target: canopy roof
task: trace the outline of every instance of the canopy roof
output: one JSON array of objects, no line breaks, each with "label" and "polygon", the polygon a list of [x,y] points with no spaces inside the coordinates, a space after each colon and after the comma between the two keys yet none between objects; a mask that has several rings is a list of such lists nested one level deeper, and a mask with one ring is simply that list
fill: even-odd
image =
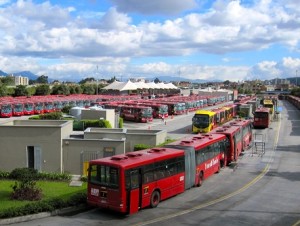
[{"label": "canopy roof", "polygon": [[134,83],[129,80],[130,81],[124,82],[114,81],[114,82],[103,88],[103,89],[108,90],[114,90],[123,91],[128,90],[147,89],[179,89],[171,83],[166,84],[162,82],[160,83],[156,83],[152,82],[150,83],[138,82]]},{"label": "canopy roof", "polygon": [[128,82],[121,82],[115,81],[109,85],[103,88],[103,89],[110,90],[108,89],[115,90],[123,91],[128,90],[136,90],[138,88],[134,83],[129,80]]}]

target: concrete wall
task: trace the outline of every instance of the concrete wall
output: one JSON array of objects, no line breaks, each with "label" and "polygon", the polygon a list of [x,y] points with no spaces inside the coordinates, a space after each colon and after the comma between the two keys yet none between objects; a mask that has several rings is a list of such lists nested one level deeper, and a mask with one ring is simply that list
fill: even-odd
[{"label": "concrete wall", "polygon": [[92,128],[88,128],[84,133],[80,132],[73,132],[72,121],[32,120],[16,120],[12,122],[6,123],[0,125],[0,170],[6,171],[10,171],[16,168],[29,167],[28,158],[28,153],[27,146],[35,147],[36,151],[40,152],[40,159],[35,156],[35,160],[40,164],[38,170],[48,172],[67,172],[73,174],[83,174],[84,163],[92,159],[104,157],[104,152],[106,155],[115,154],[119,154],[133,151],[136,144],[146,144],[151,146],[155,146],[166,141],[167,133],[165,130],[118,129]]},{"label": "concrete wall", "polygon": [[96,110],[91,109],[81,110],[81,119],[95,119],[100,120],[98,119],[102,118],[109,121],[113,129],[114,127],[115,129],[115,113],[114,109]]},{"label": "concrete wall", "polygon": [[64,171],[70,173],[80,175],[84,175],[84,163],[90,160],[98,158],[104,158],[104,148],[111,148],[115,151],[114,154],[121,154],[125,153],[125,139],[115,140],[100,140],[96,139],[92,140],[74,139],[63,139],[63,159]]},{"label": "concrete wall", "polygon": [[154,130],[132,129],[115,129],[93,128],[88,128],[84,133],[84,138],[87,139],[118,139],[125,138],[126,140],[126,152],[129,152],[134,151],[134,146],[137,144],[146,144],[151,146],[155,146],[165,142],[165,141],[167,137],[167,131],[163,130]]},{"label": "concrete wall", "polygon": [[167,132],[166,130],[128,130],[126,136],[126,152],[129,152],[134,150],[134,146],[137,144],[144,144],[152,146],[155,146],[160,144],[166,141],[167,136]]},{"label": "concrete wall", "polygon": [[46,126],[46,121],[42,122],[33,120],[28,121],[22,120],[15,120],[12,125],[0,125],[0,170],[10,171],[16,168],[25,167],[29,167],[28,156],[28,152],[27,150],[28,146],[33,146],[41,151],[39,157],[35,156],[36,166],[40,166],[37,168],[42,171],[55,172],[62,172],[62,137],[72,132],[72,121],[51,121],[50,126]]}]

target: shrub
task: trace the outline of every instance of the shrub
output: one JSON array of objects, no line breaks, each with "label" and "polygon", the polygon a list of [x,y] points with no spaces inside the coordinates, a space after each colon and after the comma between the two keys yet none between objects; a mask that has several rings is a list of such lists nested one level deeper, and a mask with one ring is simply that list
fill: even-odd
[{"label": "shrub", "polygon": [[71,175],[66,173],[55,173],[49,172],[51,173],[47,172],[40,172],[39,171],[37,179],[38,178],[40,180],[49,180],[56,181],[54,180],[59,181],[67,181],[71,180]]},{"label": "shrub", "polygon": [[53,198],[48,200],[40,201],[33,202],[21,207],[12,207],[0,212],[0,218],[9,218],[27,215],[37,213],[48,211],[52,211],[56,209],[61,209],[66,207],[75,206],[86,203],[86,192],[81,192],[75,194],[69,198],[70,199],[65,200],[58,198]]},{"label": "shrub", "polygon": [[150,145],[142,144],[137,144],[135,145],[134,146],[134,151],[142,150],[147,149],[152,147]]},{"label": "shrub", "polygon": [[123,128],[124,120],[124,119],[120,117],[119,120],[119,128]]},{"label": "shrub", "polygon": [[16,168],[10,173],[9,178],[17,180],[34,180],[38,179],[38,171],[36,169],[30,168]]},{"label": "shrub", "polygon": [[39,120],[40,118],[40,116],[39,115],[35,115],[30,117],[29,116],[29,120]]},{"label": "shrub", "polygon": [[13,191],[11,195],[11,198],[17,200],[24,200],[33,201],[40,200],[42,197],[42,190],[36,186],[36,182],[35,181],[27,180],[20,180],[22,181],[15,182],[15,184],[13,187]]},{"label": "shrub", "polygon": [[40,115],[40,119],[45,120],[62,120],[63,118],[62,112],[53,112],[49,113]]},{"label": "shrub", "polygon": [[10,174],[9,172],[4,171],[0,171],[0,179],[5,179],[9,178]]},{"label": "shrub", "polygon": [[61,112],[68,114],[69,114],[70,110],[73,106],[64,106],[61,110]]}]

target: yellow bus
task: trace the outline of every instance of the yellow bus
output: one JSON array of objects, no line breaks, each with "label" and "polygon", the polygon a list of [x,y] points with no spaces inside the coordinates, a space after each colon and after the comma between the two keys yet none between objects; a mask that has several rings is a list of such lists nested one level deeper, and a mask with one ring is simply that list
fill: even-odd
[{"label": "yellow bus", "polygon": [[205,110],[197,110],[194,115],[192,121],[192,132],[195,133],[205,133],[209,132],[213,129],[217,127],[217,121],[216,112]]},{"label": "yellow bus", "polygon": [[270,112],[270,115],[272,115],[272,117],[275,110],[274,109],[274,105],[272,100],[270,99],[264,99],[263,102],[263,106],[267,108],[269,108]]}]

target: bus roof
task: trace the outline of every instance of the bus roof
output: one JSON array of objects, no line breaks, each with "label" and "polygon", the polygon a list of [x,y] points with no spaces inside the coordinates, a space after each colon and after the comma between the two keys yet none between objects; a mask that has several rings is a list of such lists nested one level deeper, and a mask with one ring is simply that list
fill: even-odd
[{"label": "bus roof", "polygon": [[185,155],[183,150],[174,149],[170,148],[150,148],[152,149],[147,149],[139,151],[131,152],[124,154],[116,155],[99,159],[92,160],[91,159],[90,164],[99,164],[108,165],[116,167],[120,167],[126,169],[137,167],[146,164],[175,157],[181,156]]},{"label": "bus roof", "polygon": [[195,113],[195,115],[207,115],[212,116],[216,114],[216,112],[205,110],[197,110]]},{"label": "bus roof", "polygon": [[255,112],[265,112],[269,113],[270,111],[270,109],[265,107],[260,107],[256,109]]},{"label": "bus roof", "polygon": [[227,125],[223,125],[223,126],[218,127],[209,132],[209,134],[214,133],[224,134],[226,135],[230,134],[230,135],[235,133],[239,131],[240,131],[240,127],[236,126]]},{"label": "bus roof", "polygon": [[183,139],[170,143],[166,145],[167,147],[178,146],[191,146],[195,148],[195,149],[199,149],[217,141],[221,140],[225,138],[225,135],[221,134],[199,134],[197,135]]},{"label": "bus roof", "polygon": [[252,123],[253,122],[249,119],[237,119],[233,120],[223,125],[227,126],[225,125],[236,126],[242,126],[247,125]]}]

